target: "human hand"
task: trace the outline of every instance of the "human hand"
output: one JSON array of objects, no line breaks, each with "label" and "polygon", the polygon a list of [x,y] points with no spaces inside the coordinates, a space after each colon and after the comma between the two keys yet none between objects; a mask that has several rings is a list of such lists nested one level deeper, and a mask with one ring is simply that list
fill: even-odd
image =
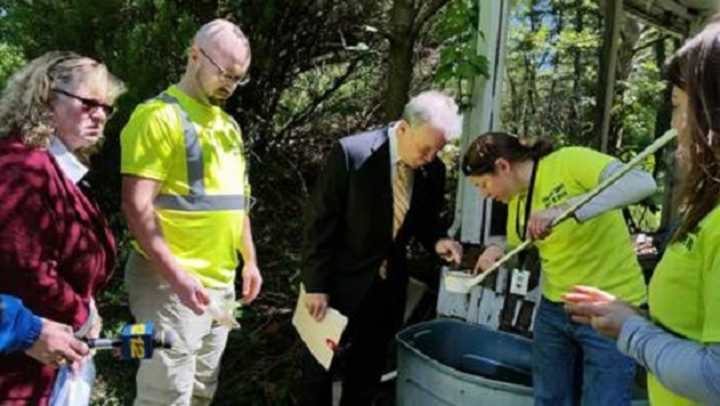
[{"label": "human hand", "polygon": [[448,238],[444,238],[437,241],[435,248],[436,253],[442,258],[447,261],[456,264],[460,264],[462,260],[463,250],[462,245],[458,242]]},{"label": "human hand", "polygon": [[645,234],[642,233],[635,236],[633,240],[633,245],[635,254],[639,256],[644,255],[653,255],[658,253],[657,249],[654,245],[653,238]]},{"label": "human hand", "polygon": [[245,264],[242,272],[243,286],[242,294],[244,303],[248,304],[255,300],[260,292],[263,281],[262,277],[256,263],[250,262]]},{"label": "human hand", "polygon": [[541,240],[547,237],[552,231],[553,223],[566,209],[565,205],[557,205],[531,215],[527,227],[528,233],[531,239],[536,240]]},{"label": "human hand", "polygon": [[489,245],[478,258],[475,267],[472,272],[475,275],[483,272],[491,267],[504,255],[504,250],[500,247],[496,245]]},{"label": "human hand", "polygon": [[211,300],[206,309],[208,313],[217,323],[230,329],[238,329],[241,327],[235,316],[236,308],[241,307],[241,303],[231,300],[221,300],[218,302]]},{"label": "human hand", "polygon": [[619,335],[625,321],[630,317],[634,315],[640,314],[637,308],[629,304],[618,299],[613,295],[593,287],[583,286],[575,286],[572,292],[565,294],[562,298],[566,301],[565,308],[575,322],[591,325],[596,330],[602,334],[615,339]]},{"label": "human hand", "polygon": [[30,348],[25,351],[27,355],[46,365],[60,366],[69,363],[73,364],[78,362],[89,353],[89,349],[86,344],[75,338],[72,327],[46,319],[42,319],[42,327],[40,335]]},{"label": "human hand", "polygon": [[180,275],[174,281],[170,282],[172,290],[177,294],[180,301],[197,315],[202,315],[210,301],[210,297],[197,278],[183,271],[177,274]]},{"label": "human hand", "polygon": [[305,299],[305,305],[307,309],[310,314],[315,320],[319,322],[323,320],[326,314],[329,300],[329,295],[324,293],[307,293]]}]

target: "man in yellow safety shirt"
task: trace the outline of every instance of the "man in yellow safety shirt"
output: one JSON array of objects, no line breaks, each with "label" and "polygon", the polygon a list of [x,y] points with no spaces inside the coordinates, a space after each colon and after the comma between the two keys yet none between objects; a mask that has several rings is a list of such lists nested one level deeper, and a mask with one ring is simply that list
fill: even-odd
[{"label": "man in yellow safety shirt", "polygon": [[228,336],[228,327],[218,324],[207,311],[209,306],[221,307],[235,300],[235,278],[239,251],[243,257],[242,294],[246,304],[255,299],[260,290],[262,280],[257,264],[248,211],[250,187],[247,180],[247,164],[239,125],[219,106],[247,81],[251,56],[248,39],[239,28],[230,22],[218,19],[204,25],[196,34],[189,50],[186,70],[180,82],[137,107],[121,135],[122,159],[122,204],[133,238],[133,249],[126,265],[125,276],[131,310],[138,322],[154,321],[158,329],[173,329],[181,339],[173,350],[156,352],[151,360],[142,363],[138,371],[136,405],[169,405],[210,404],[217,385],[220,361]]}]

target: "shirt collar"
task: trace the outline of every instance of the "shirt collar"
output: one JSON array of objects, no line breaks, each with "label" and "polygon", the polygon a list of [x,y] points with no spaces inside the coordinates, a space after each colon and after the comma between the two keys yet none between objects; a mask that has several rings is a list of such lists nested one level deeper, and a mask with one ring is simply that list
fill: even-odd
[{"label": "shirt collar", "polygon": [[390,156],[390,163],[393,167],[397,164],[400,159],[398,149],[398,144],[396,132],[396,129],[399,123],[395,122],[391,123],[388,129],[388,134],[390,145],[389,144]]},{"label": "shirt collar", "polygon": [[222,109],[218,106],[205,104],[187,94],[176,85],[171,85],[165,92],[178,99],[182,107],[191,117],[192,121],[211,121],[222,115]]},{"label": "shirt collar", "polygon": [[50,153],[55,159],[58,164],[65,175],[72,180],[73,183],[77,184],[85,175],[88,171],[88,169],[85,165],[81,163],[73,153],[69,151],[62,141],[58,137],[52,136],[48,149]]}]

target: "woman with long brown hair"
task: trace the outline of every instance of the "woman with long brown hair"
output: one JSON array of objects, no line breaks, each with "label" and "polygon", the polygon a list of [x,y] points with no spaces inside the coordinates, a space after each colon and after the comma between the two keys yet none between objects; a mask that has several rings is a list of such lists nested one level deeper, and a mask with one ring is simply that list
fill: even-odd
[{"label": "woman with long brown hair", "polygon": [[720,23],[712,23],[683,47],[671,60],[668,71],[670,82],[673,86],[673,125],[679,132],[678,154],[683,186],[678,200],[680,208],[680,223],[651,280],[649,288],[650,321],[635,307],[596,287],[579,286],[565,297],[568,309],[576,321],[587,323],[605,335],[618,339],[617,345],[622,352],[632,357],[649,370],[648,387],[651,404],[664,406],[719,405],[720,401],[720,295],[716,292],[720,282],[720,127]]},{"label": "woman with long brown hair", "polygon": [[[645,282],[632,248],[628,231],[619,208],[648,196],[655,190],[655,182],[648,173],[638,170],[632,171],[575,213],[575,218],[553,227],[552,223],[564,210],[622,167],[620,162],[609,156],[587,148],[569,147],[553,151],[549,143],[542,141],[527,146],[514,136],[505,133],[493,132],[479,136],[468,148],[463,159],[462,168],[470,183],[476,186],[482,195],[508,204],[507,245],[514,247],[529,237],[534,240],[541,259],[542,296],[533,327],[533,380],[535,405],[569,406],[579,404],[581,399],[583,405],[630,405],[635,362],[618,352],[613,342],[584,325],[573,323],[563,309],[562,296],[578,283],[597,284],[636,305],[645,301]],[[480,257],[476,268],[480,271],[489,267],[504,253],[504,247],[490,245]]]}]

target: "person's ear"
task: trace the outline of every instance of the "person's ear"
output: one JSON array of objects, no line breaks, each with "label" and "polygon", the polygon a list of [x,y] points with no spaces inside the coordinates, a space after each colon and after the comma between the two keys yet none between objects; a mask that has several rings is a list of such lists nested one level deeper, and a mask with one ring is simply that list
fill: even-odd
[{"label": "person's ear", "polygon": [[511,170],[511,165],[509,161],[507,159],[503,158],[498,158],[495,162],[495,170],[496,174],[501,175],[508,174]]},{"label": "person's ear", "polygon": [[409,134],[410,126],[408,122],[403,119],[399,120],[397,125],[396,128],[396,133],[404,135]]},{"label": "person's ear", "polygon": [[190,61],[194,64],[196,64],[200,58],[201,57],[199,49],[194,45],[192,45],[188,50],[188,57]]}]

